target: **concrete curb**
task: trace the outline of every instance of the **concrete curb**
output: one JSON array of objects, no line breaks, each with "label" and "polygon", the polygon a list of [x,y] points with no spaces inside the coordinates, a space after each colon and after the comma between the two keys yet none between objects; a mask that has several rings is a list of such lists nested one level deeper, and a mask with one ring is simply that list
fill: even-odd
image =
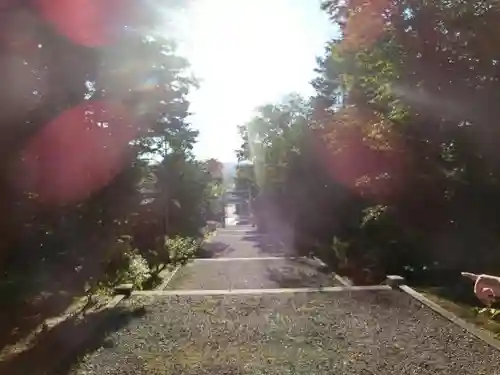
[{"label": "concrete curb", "polygon": [[[332,272],[333,277],[341,284],[344,286],[349,287],[355,285],[348,279],[349,278],[343,277],[334,272]],[[326,268],[329,266],[319,258],[315,256],[309,259],[313,259],[320,267],[324,267]],[[285,248],[286,248],[286,246],[284,242],[280,240],[280,245]],[[308,257],[294,257],[303,259]]]},{"label": "concrete curb", "polygon": [[312,288],[290,288],[268,289],[246,289],[202,290],[198,289],[194,290],[165,290],[161,291],[157,290],[151,291],[133,291],[132,296],[136,296],[202,296],[225,295],[250,295],[273,294],[313,293],[349,292],[366,291],[386,291],[392,289],[386,285],[376,285],[374,286],[350,286],[334,287]]},{"label": "concrete curb", "polygon": [[112,300],[106,305],[104,309],[110,309],[116,307],[122,300],[126,298],[126,296],[124,295],[115,295]]},{"label": "concrete curb", "polygon": [[210,262],[222,262],[245,261],[264,261],[283,260],[287,260],[294,261],[299,260],[303,260],[306,258],[298,257],[274,257],[242,257],[238,258],[236,257],[232,258],[228,257],[214,258],[199,258],[194,260],[190,265],[197,263]]},{"label": "concrete curb", "polygon": [[182,266],[177,266],[174,270],[166,272],[166,278],[164,278],[164,281],[158,286],[153,289],[154,290],[162,290],[166,288],[176,274]]},{"label": "concrete curb", "polygon": [[460,318],[451,312],[445,309],[439,305],[405,284],[404,283],[404,279],[401,279],[401,284],[393,286],[393,289],[397,289],[407,294],[432,310],[476,337],[497,350],[500,351],[500,341],[496,340],[489,332],[480,329]]},{"label": "concrete curb", "polygon": [[[344,277],[341,276],[336,273],[333,273],[334,278],[340,283],[345,286],[352,286],[354,285],[348,278]],[[320,264],[320,266],[324,267],[328,267],[327,264],[320,259],[314,256],[313,259]]]}]

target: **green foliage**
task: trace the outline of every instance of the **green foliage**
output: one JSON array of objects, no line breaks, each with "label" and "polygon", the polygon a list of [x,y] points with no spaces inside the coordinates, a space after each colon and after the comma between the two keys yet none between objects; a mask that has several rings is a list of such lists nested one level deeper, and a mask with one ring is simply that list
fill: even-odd
[{"label": "green foliage", "polygon": [[186,237],[177,236],[173,238],[167,238],[165,241],[165,248],[168,252],[170,261],[169,263],[175,266],[182,265],[186,264],[189,260],[193,259],[199,250],[200,245],[198,241],[192,238]]},{"label": "green foliage", "polygon": [[488,308],[483,308],[481,309],[477,309],[477,313],[478,315],[482,315],[488,317],[488,318],[493,320],[500,321],[500,309]]},{"label": "green foliage", "polygon": [[135,289],[141,289],[146,280],[151,276],[149,267],[147,261],[139,254],[137,250],[132,248],[130,236],[122,236],[111,246],[108,252],[110,257],[102,261],[103,274],[89,281],[86,290],[88,294],[92,294],[96,292],[105,293],[111,293],[114,286],[125,283],[132,283]]},{"label": "green foliage", "polygon": [[171,238],[165,237],[159,240],[156,247],[141,251],[141,253],[147,262],[148,266],[151,271],[152,275],[157,275],[167,267],[175,267],[186,263],[193,258],[194,258],[199,248],[199,241],[190,237],[184,237],[177,235]]},{"label": "green foliage", "polygon": [[245,181],[254,181],[258,187],[262,189],[283,184],[284,180],[283,173],[287,167],[291,157],[299,152],[298,144],[301,140],[302,135],[307,126],[307,122],[311,114],[311,108],[309,103],[299,96],[291,95],[280,104],[264,106],[258,109],[259,114],[248,123],[240,127],[240,131],[243,141],[242,148],[238,153],[241,159],[251,162],[253,166],[239,166],[239,183],[244,185]]},{"label": "green foliage", "polygon": [[386,206],[381,205],[378,205],[374,206],[368,207],[363,210],[364,215],[360,224],[361,228],[365,227],[374,221],[379,221],[386,211],[387,211],[388,207]]},{"label": "green foliage", "polygon": [[[338,112],[345,114],[349,128],[359,127],[364,134],[373,134],[382,119],[385,129],[381,138],[390,146],[383,150],[382,161],[365,181],[363,193],[369,192],[372,206],[365,209],[360,230],[353,233],[353,242],[362,242],[366,248],[360,254],[370,253],[375,246],[390,252],[379,265],[384,270],[394,265],[390,258],[400,258],[400,269],[405,263],[419,269],[429,263],[444,268],[494,269],[500,267],[500,256],[493,250],[499,241],[498,222],[491,211],[500,201],[498,194],[498,163],[484,140],[498,135],[494,122],[497,110],[488,107],[498,96],[497,64],[491,62],[499,57],[493,46],[500,32],[494,20],[500,10],[494,2],[479,2],[442,1],[417,3],[402,0],[394,3],[368,3],[328,1],[323,5],[333,19],[341,22],[343,41],[332,44],[322,64],[316,86],[322,96],[330,98],[342,90],[346,106]],[[385,194],[381,193],[374,175],[386,175]],[[379,152],[371,149],[366,160],[374,160]],[[472,261],[470,256],[472,247],[478,252]],[[340,139],[343,149],[353,146]],[[371,120],[360,113],[371,113]],[[384,207],[384,215],[380,216],[379,207]],[[333,115],[332,125],[339,121]],[[339,136],[331,131],[332,139]],[[368,138],[364,137],[362,143],[367,144]]]},{"label": "green foliage", "polygon": [[[0,78],[17,88],[0,93],[0,136],[0,207],[9,214],[2,217],[0,227],[3,236],[0,248],[0,287],[9,289],[12,303],[5,301],[12,309],[26,300],[35,300],[40,293],[49,294],[61,291],[80,293],[84,290],[109,289],[116,283],[129,281],[139,287],[148,276],[149,252],[157,250],[166,236],[199,236],[207,218],[212,180],[201,162],[195,161],[192,150],[198,134],[187,121],[189,114],[188,94],[198,85],[189,72],[189,62],[177,53],[176,42],[158,35],[156,21],[165,22],[165,14],[158,20],[156,4],[138,1],[139,7],[125,5],[120,13],[131,15],[124,26],[116,20],[120,33],[97,49],[81,45],[63,36],[44,18],[32,2],[2,8],[2,26],[9,37],[2,44],[0,60],[6,63],[0,71]],[[81,105],[95,107],[78,114],[62,127],[54,129],[51,122],[66,111]],[[85,134],[95,133],[94,143],[86,144],[88,138],[70,130],[82,125]],[[48,199],[37,189],[42,185],[44,191],[60,198],[71,192],[72,199]],[[34,141],[33,162],[30,166],[25,155]],[[86,171],[73,170],[72,163],[83,163]],[[90,182],[99,182],[93,189],[83,189],[81,185]],[[60,151],[66,144],[75,145],[74,149]],[[117,164],[106,170],[108,158]],[[44,160],[50,160],[55,165],[43,165]],[[13,39],[27,42],[12,44]],[[28,16],[30,22],[19,22]],[[92,155],[105,155],[100,160]],[[60,176],[68,176],[69,183]],[[72,190],[86,190],[77,194]]]},{"label": "green foliage", "polygon": [[333,240],[332,245],[332,249],[335,253],[336,258],[339,260],[339,267],[343,267],[347,266],[349,254],[348,255],[350,245],[348,242],[340,240],[338,237],[334,237]]},{"label": "green foliage", "polygon": [[234,189],[237,191],[241,191],[250,192],[253,196],[257,196],[259,188],[257,184],[255,173],[255,167],[251,164],[238,164],[236,171],[236,175],[234,178]]},{"label": "green foliage", "polygon": [[312,250],[334,264],[347,264],[358,279],[381,281],[385,274],[445,270],[470,269],[483,272],[500,272],[500,253],[496,250],[500,244],[500,165],[497,148],[492,146],[500,136],[496,122],[499,116],[500,83],[500,53],[496,47],[500,34],[497,20],[500,10],[496,1],[451,1],[417,2],[404,0],[370,2],[354,0],[323,1],[323,8],[340,27],[342,37],[329,43],[324,56],[318,59],[317,78],[312,82],[317,94],[310,100],[295,100],[263,106],[253,120],[241,127],[242,145],[237,155],[252,162],[259,191],[277,210],[277,217],[293,229],[297,250],[307,253]]}]

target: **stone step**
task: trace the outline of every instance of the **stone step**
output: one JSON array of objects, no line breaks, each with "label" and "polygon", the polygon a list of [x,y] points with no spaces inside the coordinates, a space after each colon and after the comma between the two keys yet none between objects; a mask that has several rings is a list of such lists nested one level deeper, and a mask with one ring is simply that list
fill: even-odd
[{"label": "stone step", "polygon": [[323,271],[319,264],[312,263],[308,260],[299,258],[292,259],[282,258],[269,258],[259,258],[198,260],[180,269],[169,283],[166,289],[181,289],[185,290],[202,289],[210,290],[227,289],[248,289],[305,288],[316,288],[338,286],[343,286],[334,275]]}]

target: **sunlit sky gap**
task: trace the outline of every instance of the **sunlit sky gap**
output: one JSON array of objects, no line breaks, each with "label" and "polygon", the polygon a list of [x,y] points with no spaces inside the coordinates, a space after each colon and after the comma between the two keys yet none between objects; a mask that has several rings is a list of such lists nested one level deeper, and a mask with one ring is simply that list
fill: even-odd
[{"label": "sunlit sky gap", "polygon": [[309,83],[314,76],[316,57],[322,55],[327,41],[338,35],[338,31],[320,9],[320,0],[194,0],[176,21],[180,43],[180,53],[189,59],[194,73],[200,80],[201,88],[190,95],[192,116],[190,122],[201,132],[195,152],[199,158],[216,158],[224,162],[235,161],[235,150],[241,145],[236,127],[249,119],[255,108],[270,101],[278,101],[283,96],[291,92],[296,92],[306,95],[312,94],[312,88]]}]

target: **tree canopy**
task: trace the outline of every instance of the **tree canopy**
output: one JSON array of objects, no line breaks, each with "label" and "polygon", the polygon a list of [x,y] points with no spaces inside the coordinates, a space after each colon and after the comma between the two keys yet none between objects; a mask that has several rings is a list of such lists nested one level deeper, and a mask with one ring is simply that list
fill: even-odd
[{"label": "tree canopy", "polygon": [[280,202],[281,218],[292,226],[297,249],[318,254],[343,267],[364,282],[381,280],[385,274],[416,272],[429,269],[444,270],[472,269],[482,272],[500,270],[498,203],[500,155],[496,147],[499,85],[499,51],[496,46],[500,33],[497,23],[500,9],[496,1],[334,1],[323,1],[323,8],[341,30],[341,37],[329,42],[324,55],[318,59],[317,78],[311,82],[317,94],[297,105],[287,101],[262,107],[256,117],[242,128],[243,144],[238,157],[254,161],[257,184],[274,191]]},{"label": "tree canopy", "polygon": [[[0,76],[4,85],[0,95],[0,206],[4,213],[0,221],[2,240],[0,247],[0,287],[6,324],[1,326],[3,338],[9,339],[8,329],[24,316],[21,310],[43,295],[48,299],[61,291],[79,293],[129,279],[140,285],[144,280],[145,274],[186,258],[178,256],[180,246],[194,252],[191,239],[199,237],[207,219],[211,216],[209,203],[213,194],[213,180],[204,164],[194,158],[192,150],[198,134],[188,121],[190,103],[186,97],[198,84],[189,69],[189,62],[178,54],[175,41],[158,32],[159,27],[165,29],[165,13],[158,19],[158,3],[146,1],[101,1],[79,2],[68,7],[66,1],[43,1],[3,2],[0,8]],[[172,10],[180,4],[161,4],[163,10]]]}]

